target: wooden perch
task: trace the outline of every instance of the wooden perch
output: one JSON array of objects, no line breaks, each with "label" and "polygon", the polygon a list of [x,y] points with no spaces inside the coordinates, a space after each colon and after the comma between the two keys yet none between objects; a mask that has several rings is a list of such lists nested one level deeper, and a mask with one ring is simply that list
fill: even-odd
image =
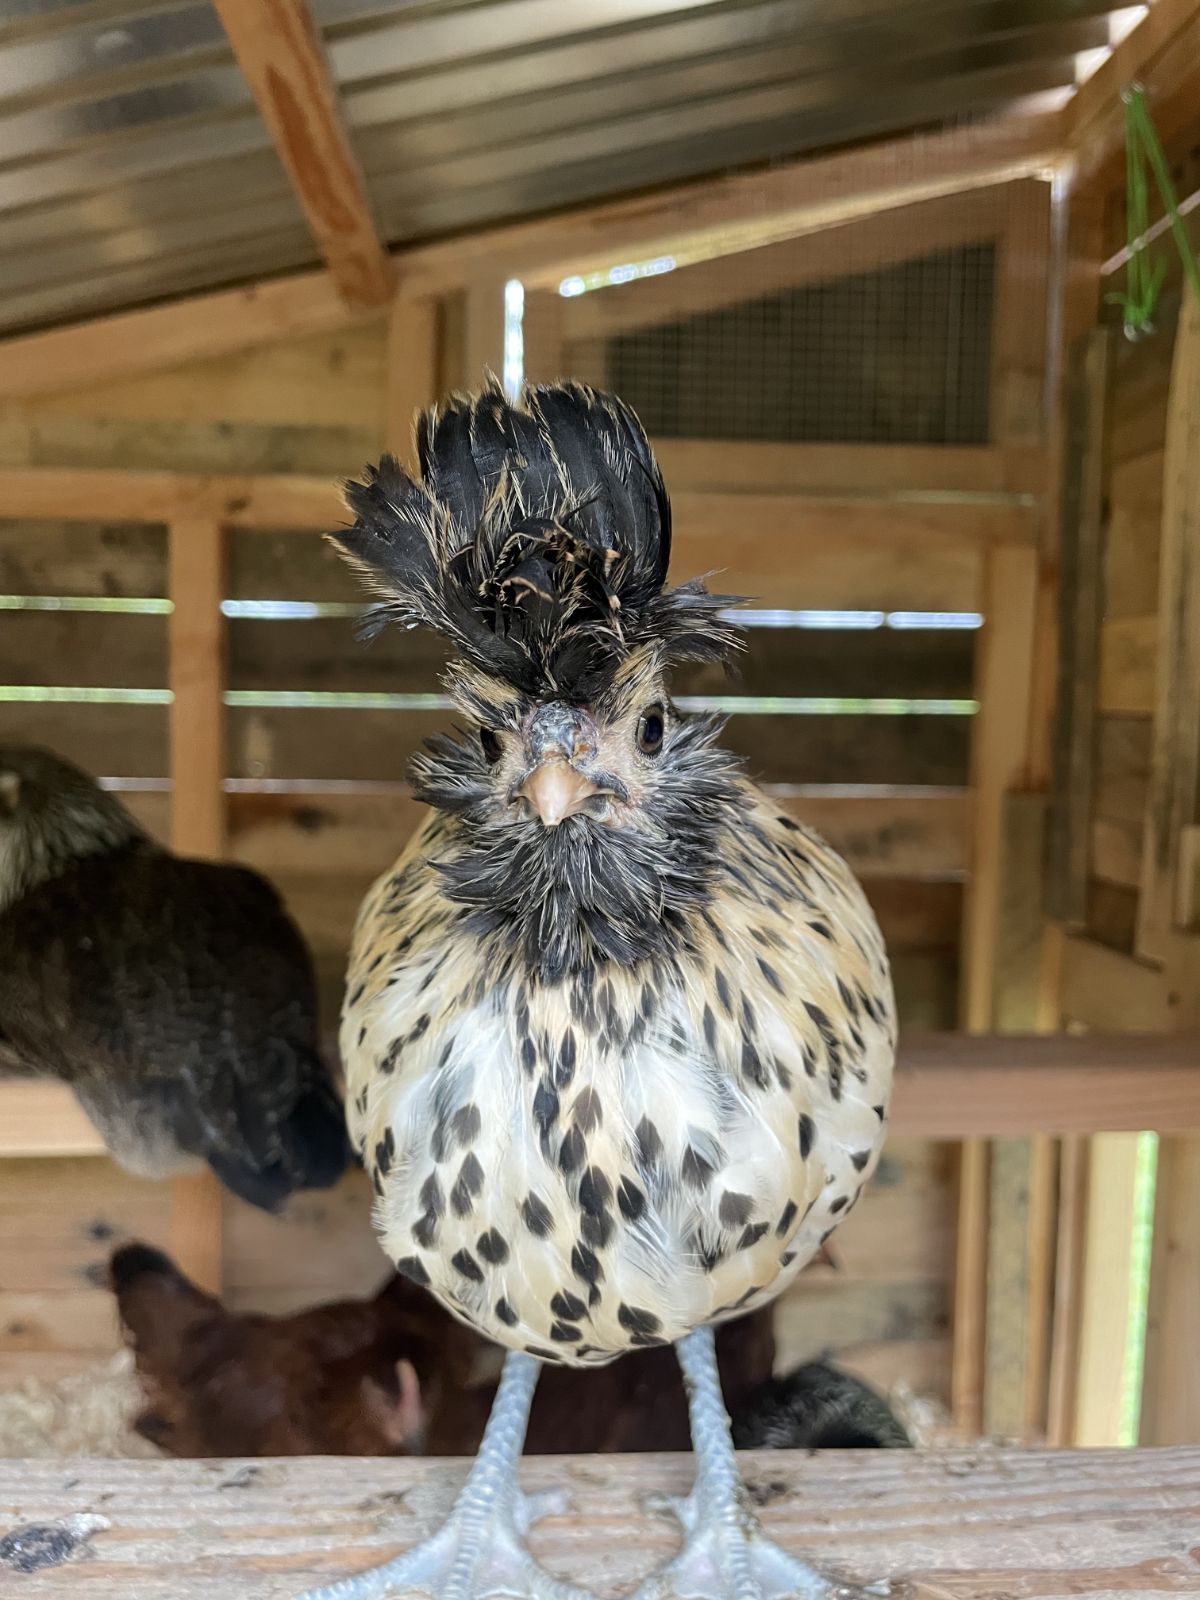
[{"label": "wooden perch", "polygon": [[[1072,1596],[1194,1592],[1197,1579],[1194,1512],[1200,1492],[1200,1449],[1021,1453],[999,1449],[978,1451],[755,1452],[742,1458],[749,1495],[771,1537],[832,1573],[857,1582],[891,1579],[893,1595],[995,1600],[998,1595]],[[61,1529],[56,1563],[2,1585],[47,1600],[87,1593],[89,1600],[213,1600],[289,1600],[310,1587],[377,1564],[422,1538],[442,1519],[463,1476],[464,1463],[441,1460],[294,1460],[260,1461],[12,1461],[0,1463],[0,1580],[5,1537],[36,1527]],[[523,1487],[567,1490],[569,1511],[535,1526],[531,1548],[553,1574],[591,1588],[603,1600],[627,1593],[678,1546],[675,1523],[646,1509],[651,1495],[686,1492],[694,1472],[687,1456],[532,1458],[521,1464]]]}]

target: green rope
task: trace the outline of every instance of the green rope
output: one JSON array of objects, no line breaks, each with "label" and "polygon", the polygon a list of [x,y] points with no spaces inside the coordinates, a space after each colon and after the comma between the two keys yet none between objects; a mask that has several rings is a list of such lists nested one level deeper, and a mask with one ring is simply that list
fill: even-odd
[{"label": "green rope", "polygon": [[1152,262],[1146,237],[1149,230],[1149,185],[1147,165],[1152,173],[1178,250],[1185,275],[1200,301],[1200,268],[1180,215],[1174,185],[1140,85],[1134,84],[1122,92],[1126,120],[1127,226],[1128,251],[1126,293],[1111,294],[1105,299],[1122,307],[1126,336],[1133,340],[1153,331],[1153,321],[1167,267],[1162,258]]}]

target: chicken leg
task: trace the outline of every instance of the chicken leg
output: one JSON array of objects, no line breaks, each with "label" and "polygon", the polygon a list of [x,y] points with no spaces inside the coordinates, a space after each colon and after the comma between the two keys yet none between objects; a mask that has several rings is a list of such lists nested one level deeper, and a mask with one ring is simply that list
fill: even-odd
[{"label": "chicken leg", "polygon": [[434,1600],[475,1600],[519,1596],[523,1600],[594,1600],[588,1593],[556,1579],[537,1564],[525,1545],[525,1533],[538,1518],[565,1510],[566,1495],[558,1490],[527,1498],[517,1486],[517,1471],[540,1365],[533,1357],[515,1352],[508,1355],[484,1437],[455,1506],[445,1524],[428,1539],[385,1564],[306,1594],[301,1600],[384,1600],[416,1593]]},{"label": "chicken leg", "polygon": [[695,1484],[688,1498],[670,1503],[685,1532],[681,1552],[642,1585],[633,1600],[874,1600],[889,1593],[887,1584],[859,1588],[836,1581],[768,1540],[751,1509],[740,1477],[721,1391],[712,1329],[701,1327],[675,1346],[686,1384],[697,1472]]}]

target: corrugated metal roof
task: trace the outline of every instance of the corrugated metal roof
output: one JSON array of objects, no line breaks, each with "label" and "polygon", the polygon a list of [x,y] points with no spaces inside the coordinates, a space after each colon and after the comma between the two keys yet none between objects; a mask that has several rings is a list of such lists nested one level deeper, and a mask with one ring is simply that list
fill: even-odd
[{"label": "corrugated metal roof", "polygon": [[[1109,0],[444,0],[312,0],[342,92],[345,116],[380,225],[391,243],[424,239],[741,165],[780,159],[864,137],[963,118],[1075,82],[1077,56],[1109,43]],[[212,7],[206,0],[0,0],[0,326],[7,330],[47,324],[312,264],[317,251]]]}]

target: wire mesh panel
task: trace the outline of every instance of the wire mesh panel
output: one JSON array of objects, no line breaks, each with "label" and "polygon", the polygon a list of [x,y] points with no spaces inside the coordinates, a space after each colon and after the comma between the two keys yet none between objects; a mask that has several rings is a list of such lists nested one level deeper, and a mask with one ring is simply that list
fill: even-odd
[{"label": "wire mesh panel", "polygon": [[983,444],[989,435],[989,386],[995,245],[987,242],[941,250],[883,268],[765,294],[658,326],[632,330],[607,340],[603,354],[605,382],[637,408],[652,435],[796,442]]}]

